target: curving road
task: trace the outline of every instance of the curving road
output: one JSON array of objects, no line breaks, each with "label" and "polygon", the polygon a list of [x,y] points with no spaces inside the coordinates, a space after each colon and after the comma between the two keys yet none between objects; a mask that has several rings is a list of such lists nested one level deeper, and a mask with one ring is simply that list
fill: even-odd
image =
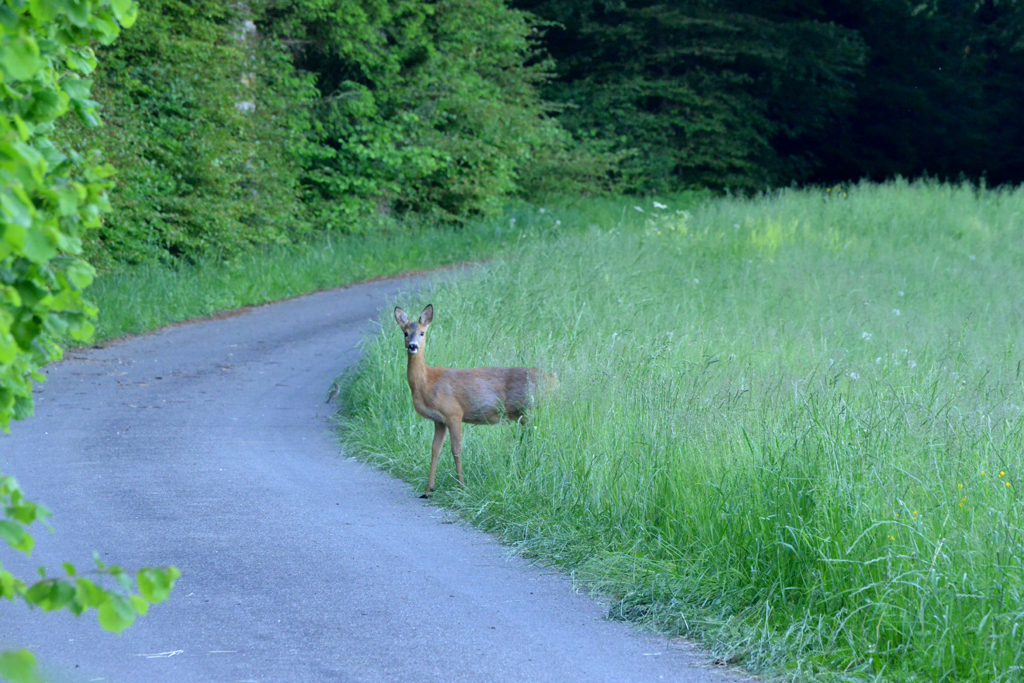
[{"label": "curving road", "polygon": [[2,563],[26,577],[41,563],[55,571],[64,560],[87,569],[95,549],[108,561],[128,567],[175,564],[184,572],[169,602],[156,606],[120,637],[99,630],[93,613],[78,620],[65,613],[45,615],[10,603],[0,604],[0,649],[29,646],[58,680],[127,683],[393,681],[617,681],[726,681],[734,675],[703,665],[707,658],[685,646],[604,620],[602,606],[574,592],[565,577],[527,565],[493,540],[418,499],[413,488],[338,453],[324,399],[332,380],[358,357],[360,343],[388,298],[422,281],[411,279],[370,283],[253,309],[232,317],[169,328],[100,349],[77,351],[49,369],[49,379],[38,392],[37,415],[0,436],[0,470],[15,475],[31,497],[51,505],[55,533],[36,530],[37,546],[30,561],[7,549],[0,550]]}]

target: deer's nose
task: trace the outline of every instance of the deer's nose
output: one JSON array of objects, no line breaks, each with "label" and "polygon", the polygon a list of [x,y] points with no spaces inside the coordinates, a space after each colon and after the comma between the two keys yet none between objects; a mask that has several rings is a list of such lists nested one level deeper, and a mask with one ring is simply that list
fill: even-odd
[{"label": "deer's nose", "polygon": [[415,353],[419,350],[419,345],[415,342],[410,342],[407,346],[408,351],[411,353]]}]

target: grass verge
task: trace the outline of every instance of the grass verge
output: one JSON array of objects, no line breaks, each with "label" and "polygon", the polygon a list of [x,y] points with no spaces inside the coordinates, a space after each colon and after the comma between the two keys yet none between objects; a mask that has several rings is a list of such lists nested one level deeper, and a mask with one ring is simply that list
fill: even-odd
[{"label": "grass verge", "polygon": [[[725,658],[771,676],[795,680],[1018,681],[1024,664],[1024,390],[1021,369],[1024,358],[1024,191],[990,191],[931,183],[894,183],[711,201],[689,209],[601,205],[555,240],[527,241],[476,278],[454,281],[401,305],[412,312],[431,300],[436,311],[427,350],[430,365],[537,365],[560,374],[561,389],[539,408],[530,426],[467,427],[464,448],[467,488],[455,487],[450,458],[443,458],[436,499],[533,556],[566,567],[589,586],[615,600],[610,614],[701,640]],[[366,347],[362,363],[343,383],[341,430],[348,450],[422,487],[425,483],[432,426],[411,410],[399,332],[386,312],[382,337]]]},{"label": "grass verge", "polygon": [[[87,293],[100,310],[95,342],[156,329],[161,326],[252,305],[258,305],[377,278],[489,258],[513,248],[523,241],[548,240],[563,227],[533,207],[517,206],[496,217],[482,219],[457,227],[417,227],[399,226],[387,231],[357,236],[320,235],[308,243],[261,250],[226,261],[212,258],[192,264],[134,266],[98,277]],[[586,225],[582,211],[566,210],[580,218],[571,225]]]}]

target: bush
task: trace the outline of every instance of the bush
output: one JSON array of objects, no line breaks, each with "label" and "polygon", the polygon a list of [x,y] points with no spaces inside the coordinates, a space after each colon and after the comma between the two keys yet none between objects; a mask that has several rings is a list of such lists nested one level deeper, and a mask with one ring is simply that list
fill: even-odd
[{"label": "bush", "polygon": [[[299,66],[316,75],[317,88],[325,95],[313,111],[313,134],[303,159],[308,200],[318,225],[353,232],[366,215],[410,211],[452,221],[496,210],[510,194],[542,186],[533,168],[537,163],[573,167],[566,154],[573,142],[549,115],[536,90],[549,76],[550,65],[535,53],[536,29],[526,13],[510,10],[499,0],[444,1],[432,4],[399,0],[337,0],[327,3],[293,0],[276,5],[267,15],[262,30],[279,36],[295,47]],[[576,174],[580,179],[603,173],[586,170],[587,160]]]},{"label": "bush", "polygon": [[315,93],[308,79],[295,76],[287,51],[274,41],[260,39],[234,3],[221,0],[190,4],[179,0],[147,0],[142,3],[137,27],[114,47],[103,49],[96,79],[96,96],[110,112],[101,135],[72,123],[61,130],[65,145],[99,146],[122,172],[111,199],[116,210],[87,245],[87,254],[100,265],[196,258],[201,254],[234,254],[251,246],[287,242],[310,229],[300,199],[297,168],[291,150],[301,143],[308,118],[304,109]]}]

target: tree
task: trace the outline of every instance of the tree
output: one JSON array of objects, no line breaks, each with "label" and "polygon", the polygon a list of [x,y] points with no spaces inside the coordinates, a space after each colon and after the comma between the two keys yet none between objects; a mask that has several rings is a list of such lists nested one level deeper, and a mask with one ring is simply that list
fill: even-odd
[{"label": "tree", "polygon": [[533,12],[551,23],[544,42],[557,64],[556,77],[544,94],[567,107],[560,121],[579,137],[596,136],[636,153],[621,165],[626,189],[643,192],[672,190],[684,186],[754,188],[806,176],[815,160],[802,152],[807,140],[820,139],[849,107],[865,57],[864,45],[855,33],[828,21],[818,2],[772,2],[680,0],[625,2],[617,0],[518,0],[514,6]]},{"label": "tree", "polygon": [[1024,4],[1019,0],[833,0],[715,0],[514,0],[513,5],[551,22],[544,44],[557,62],[556,77],[543,94],[567,107],[560,120],[575,135],[595,137],[638,152],[621,166],[628,189],[651,192],[688,185],[751,188],[800,182],[831,182],[926,175],[1004,183],[1024,181],[1024,127],[1019,112],[1024,110]]},{"label": "tree", "polygon": [[[57,118],[72,109],[86,125],[99,125],[95,102],[90,99],[90,75],[96,65],[91,43],[107,44],[133,22],[138,8],[132,0],[6,0],[0,7],[0,246],[0,427],[7,431],[12,420],[23,419],[32,413],[32,382],[44,380],[39,368],[62,355],[58,342],[65,334],[77,339],[90,338],[95,309],[81,294],[93,279],[94,269],[80,257],[83,231],[98,226],[109,205],[106,195],[113,169],[94,158],[58,151],[49,138]],[[179,573],[174,567],[141,569],[135,576],[136,591],[126,571],[97,560],[95,570],[82,575],[69,563],[63,564],[65,575],[27,582],[0,567],[0,598],[23,601],[47,611],[66,608],[76,614],[95,608],[101,627],[120,632],[151,604],[165,600]],[[34,540],[26,528],[50,515],[44,506],[27,500],[13,477],[0,475],[0,538],[13,549],[30,554]],[[20,651],[0,653],[0,676],[19,683],[39,680],[31,653]],[[102,580],[112,580],[117,588],[104,588]]]},{"label": "tree", "polygon": [[850,111],[836,127],[832,136],[813,150],[823,163],[813,178],[821,183],[864,178],[882,180],[898,175],[909,177],[925,175],[953,180],[963,177],[997,183],[1024,181],[1024,158],[1018,153],[1024,143],[1024,126],[1019,112],[1024,111],[1024,89],[1020,80],[1024,69],[1024,6],[1014,1],[931,1],[890,0],[868,3],[852,0],[828,3],[829,18],[862,36],[869,56]]},{"label": "tree", "polygon": [[520,177],[539,160],[560,154],[568,138],[550,116],[536,89],[548,77],[549,63],[535,60],[534,30],[528,14],[508,9],[501,0],[326,0],[283,0],[270,7],[259,23],[262,33],[277,36],[294,48],[298,67],[315,75],[321,98],[312,111],[312,132],[303,160],[308,198],[317,225],[350,229],[368,215],[408,211],[452,221],[495,208],[520,188]]},{"label": "tree", "polygon": [[93,93],[106,112],[103,129],[87,129],[71,116],[61,120],[58,130],[59,145],[95,145],[119,169],[119,182],[109,195],[114,211],[85,241],[85,254],[101,271],[132,263],[190,261],[213,256],[228,259],[250,248],[300,241],[312,229],[301,201],[298,162],[293,148],[302,146],[309,128],[309,108],[315,93],[308,78],[296,78],[289,50],[252,28],[263,11],[261,1],[209,0],[185,3],[180,0],[141,0],[137,23],[112,45],[99,47]]}]

